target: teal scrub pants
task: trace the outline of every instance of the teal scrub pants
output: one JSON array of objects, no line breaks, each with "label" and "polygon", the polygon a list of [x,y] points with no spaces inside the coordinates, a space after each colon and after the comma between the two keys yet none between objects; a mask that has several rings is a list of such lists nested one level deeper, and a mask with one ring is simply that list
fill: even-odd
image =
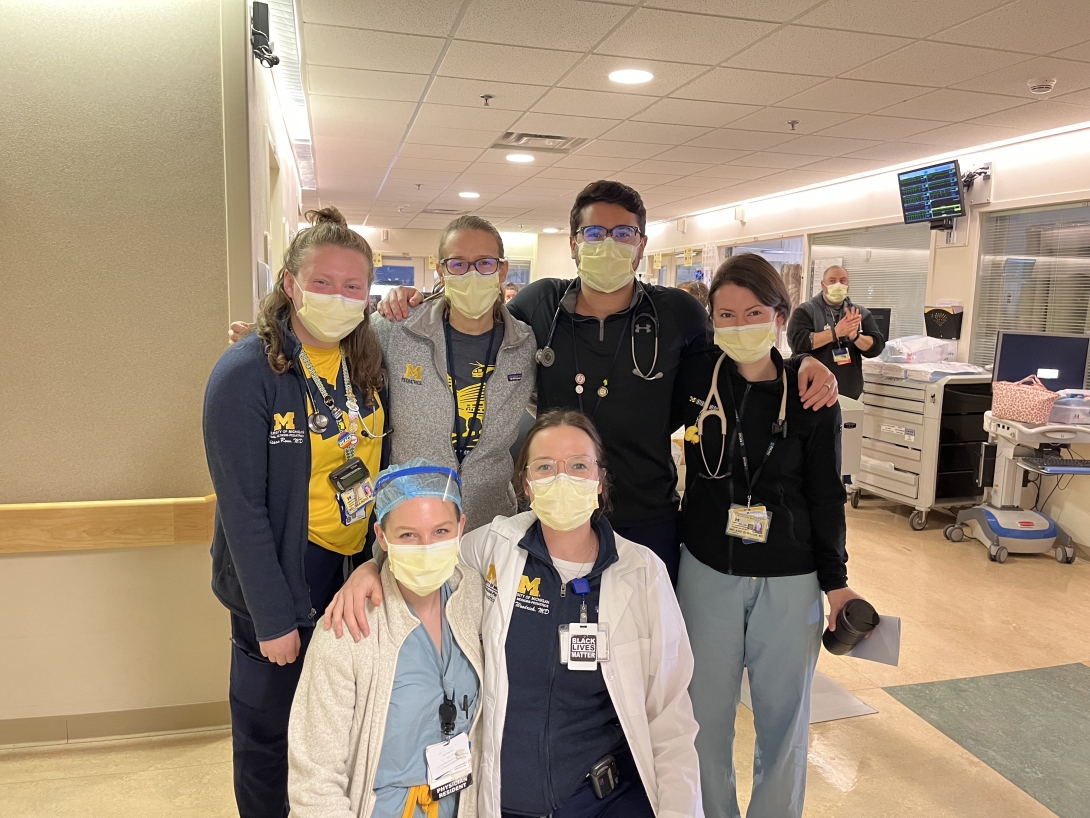
[{"label": "teal scrub pants", "polygon": [[747,813],[748,818],[798,818],[802,816],[806,779],[811,687],[825,618],[817,574],[762,578],[741,577],[724,574],[701,563],[683,548],[677,592],[695,659],[694,673],[689,690],[699,730],[695,743],[699,756],[704,809],[707,818],[740,818],[733,755],[736,713],[740,698],[743,667],[748,669],[756,734],[753,793]]}]

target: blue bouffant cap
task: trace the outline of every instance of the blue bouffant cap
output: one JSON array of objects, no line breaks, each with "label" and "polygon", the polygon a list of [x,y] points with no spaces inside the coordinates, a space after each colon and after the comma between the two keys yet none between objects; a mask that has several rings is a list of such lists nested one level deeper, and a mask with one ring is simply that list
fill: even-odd
[{"label": "blue bouffant cap", "polygon": [[376,519],[380,525],[391,510],[405,500],[421,497],[433,497],[453,502],[461,515],[463,511],[461,497],[461,480],[456,471],[421,458],[414,458],[402,465],[392,465],[380,473],[375,484],[375,511]]}]

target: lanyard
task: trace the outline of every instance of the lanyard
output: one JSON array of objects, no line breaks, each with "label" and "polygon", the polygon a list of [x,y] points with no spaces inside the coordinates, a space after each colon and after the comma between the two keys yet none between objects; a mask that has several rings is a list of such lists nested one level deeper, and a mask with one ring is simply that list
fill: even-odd
[{"label": "lanyard", "polygon": [[[836,311],[829,308],[827,304],[825,306],[825,314],[831,331],[835,341],[834,348],[838,349],[841,348],[841,343],[835,328],[837,323]],[[844,306],[848,304],[847,299],[840,306]]]},{"label": "lanyard", "polygon": [[[629,314],[624,329],[620,332],[618,343],[605,378],[603,382],[603,388],[598,389],[598,399],[593,410],[590,414],[591,419],[595,417],[602,400],[608,392],[608,382],[623,343],[623,339],[633,318],[634,308]],[[571,317],[573,340],[573,358],[575,370],[577,375],[581,374],[577,353],[578,343],[576,335],[576,324],[574,316]],[[583,403],[582,392],[578,392],[577,396],[580,412],[586,414]]]},{"label": "lanyard", "polygon": [[[468,450],[473,421],[478,421],[483,432],[483,417],[480,417],[482,403],[487,381],[489,377],[489,366],[492,361],[492,350],[498,325],[494,324],[489,336],[489,342],[483,366],[482,375],[475,405],[472,416],[466,420],[465,432],[464,436],[455,429],[455,453],[460,463],[464,459]],[[451,390],[455,405],[455,411],[456,419],[459,412],[456,378],[452,345],[452,335],[449,321],[445,321],[444,325],[447,354],[448,373],[450,380]]]},{"label": "lanyard", "polygon": [[[747,484],[747,508],[752,507],[752,498],[753,490],[776,445],[778,435],[786,432],[785,419],[787,382],[786,384],[786,370],[783,374],[781,404],[778,420],[773,429],[773,435],[761,461],[755,472],[751,475],[749,463],[742,425],[742,420],[752,385],[748,383],[740,406],[735,399],[731,373],[727,374],[727,384],[734,410],[736,425],[736,435],[731,441],[728,462],[733,462],[734,445],[736,439],[740,449],[745,477]],[[730,481],[732,504],[734,493],[734,481]]]},{"label": "lanyard", "polygon": [[[319,392],[325,405],[329,409],[342,433],[354,437],[352,427],[355,419],[359,418],[358,405],[351,384],[346,359],[342,348],[340,349],[341,369],[347,398],[346,405],[349,411],[349,421],[344,421],[344,412],[336,406],[334,399],[330,396],[316,371],[305,350],[301,348],[300,353],[300,358],[311,379]],[[353,442],[344,447],[346,462],[354,457],[356,443]]]}]

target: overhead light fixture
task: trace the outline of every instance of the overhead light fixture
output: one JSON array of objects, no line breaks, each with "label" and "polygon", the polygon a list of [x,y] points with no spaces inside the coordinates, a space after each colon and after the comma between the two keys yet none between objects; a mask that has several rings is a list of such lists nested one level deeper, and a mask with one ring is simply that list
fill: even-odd
[{"label": "overhead light fixture", "polygon": [[642,84],[653,80],[653,74],[647,71],[638,69],[624,69],[611,72],[608,78],[613,82],[621,84]]},{"label": "overhead light fixture", "polygon": [[471,199],[475,199],[480,198],[480,194],[477,192],[467,191],[463,191],[459,193],[460,198]]},{"label": "overhead light fixture", "polygon": [[535,161],[535,157],[531,154],[519,153],[513,153],[506,156],[507,161],[515,163],[531,163]]},{"label": "overhead light fixture", "polygon": [[549,228],[544,228],[542,232],[550,234],[554,234],[559,232],[559,229],[554,227],[547,227]]}]

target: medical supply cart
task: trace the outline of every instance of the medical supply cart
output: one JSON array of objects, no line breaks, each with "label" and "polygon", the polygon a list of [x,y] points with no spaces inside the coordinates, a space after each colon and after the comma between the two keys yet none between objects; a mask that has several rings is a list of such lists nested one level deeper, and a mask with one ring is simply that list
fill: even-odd
[{"label": "medical supply cart", "polygon": [[949,375],[933,381],[865,373],[862,401],[864,405],[861,469],[852,476],[850,503],[856,509],[862,494],[871,494],[915,507],[908,523],[914,531],[926,528],[928,513],[934,508],[947,508],[979,503],[984,490],[976,485],[976,468],[981,443],[989,438],[984,426],[984,415],[991,407],[991,377],[987,375]]}]

